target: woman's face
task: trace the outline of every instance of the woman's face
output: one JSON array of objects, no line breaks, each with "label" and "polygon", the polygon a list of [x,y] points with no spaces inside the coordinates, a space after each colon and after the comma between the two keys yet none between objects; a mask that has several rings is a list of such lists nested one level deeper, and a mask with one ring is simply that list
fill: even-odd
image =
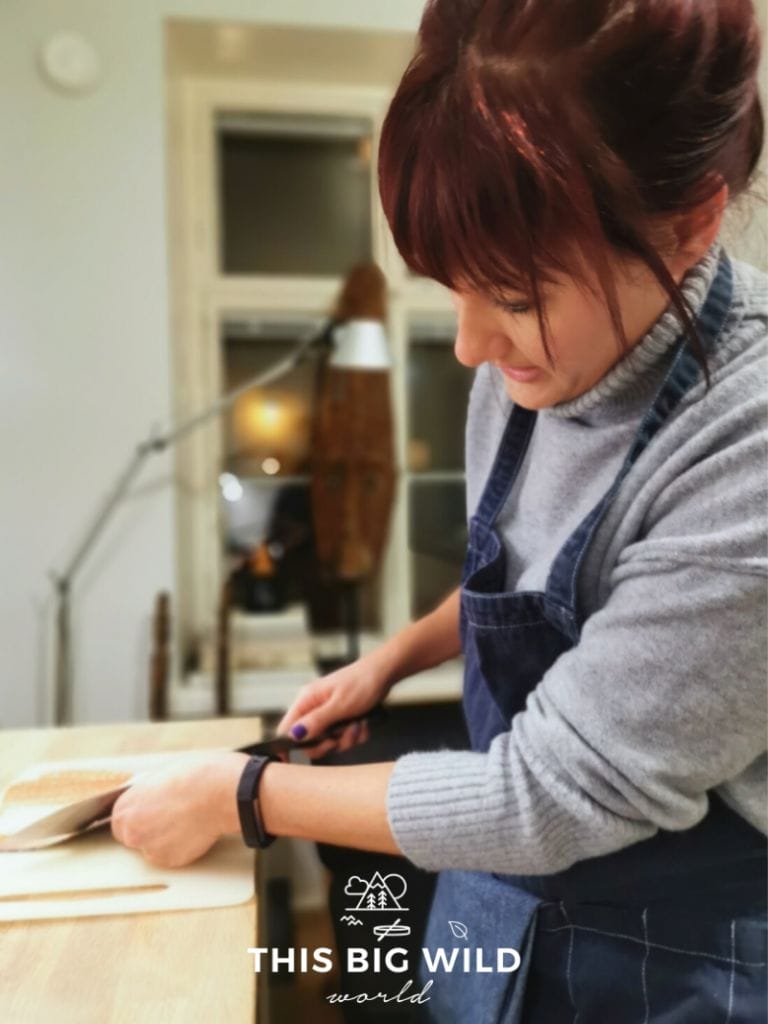
[{"label": "woman's face", "polygon": [[[517,404],[530,409],[540,409],[575,398],[591,389],[625,353],[620,350],[613,324],[601,292],[594,293],[570,278],[559,278],[556,283],[542,286],[542,298],[549,325],[549,345],[554,365],[549,363],[542,340],[535,308],[529,297],[522,293],[509,293],[502,304],[480,292],[459,290],[452,293],[458,319],[455,353],[460,363],[474,368],[485,362],[494,365],[502,377],[508,395]],[[639,342],[669,304],[669,297],[647,268],[638,264],[628,266],[622,263],[614,267],[619,306],[627,338],[632,346]],[[679,283],[686,269],[669,266],[670,271]],[[596,285],[596,279],[591,274],[590,283]]]}]

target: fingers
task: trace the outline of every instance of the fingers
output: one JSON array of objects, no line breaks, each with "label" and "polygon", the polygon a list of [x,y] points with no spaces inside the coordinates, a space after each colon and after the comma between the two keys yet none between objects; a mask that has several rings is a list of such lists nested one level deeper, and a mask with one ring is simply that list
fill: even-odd
[{"label": "fingers", "polygon": [[293,703],[286,712],[277,727],[278,734],[284,734],[290,732],[292,726],[315,708],[327,701],[330,695],[323,681],[317,680],[302,687]]},{"label": "fingers", "polygon": [[302,715],[298,721],[294,723],[290,730],[290,734],[297,740],[310,739],[323,733],[337,721],[346,716],[343,709],[339,707],[337,701],[332,699],[312,710]]},{"label": "fingers", "polygon": [[302,748],[302,754],[305,754],[311,760],[316,760],[324,756],[331,751],[336,750],[336,739],[330,739],[321,742],[315,746],[306,748]]},{"label": "fingers", "polygon": [[279,735],[283,735],[289,732],[292,725],[302,713],[297,707],[297,702],[294,702],[281,719],[277,726],[276,733]]},{"label": "fingers", "polygon": [[[329,675],[315,680],[303,687],[277,727],[278,734],[287,734],[302,742],[319,737],[338,721],[348,718],[361,711],[373,701],[367,694],[355,692],[356,680],[348,671],[352,666],[347,667]],[[317,744],[303,748],[311,759],[317,759],[332,749],[345,750],[368,739],[369,733],[366,725],[364,732],[359,727],[353,731],[351,726],[340,731],[338,735],[326,740],[318,740]]]},{"label": "fingers", "polygon": [[338,735],[332,737],[321,741],[316,745],[308,747],[302,747],[302,752],[312,760],[316,760],[322,757],[329,752],[335,750],[341,751],[349,748],[353,744],[348,740],[356,727],[354,723],[339,731]]},{"label": "fingers", "polygon": [[124,797],[127,794],[122,794],[117,800],[113,806],[111,813],[110,824],[111,833],[114,839],[123,845],[129,845],[126,841],[125,834],[123,810],[125,806]]},{"label": "fingers", "polygon": [[370,736],[370,731],[366,721],[359,721],[351,724],[343,729],[335,740],[326,740],[314,747],[308,748],[303,748],[303,752],[307,754],[311,760],[315,760],[334,749],[340,753],[348,750],[355,746],[367,741]]},{"label": "fingers", "polygon": [[213,844],[209,842],[206,846],[204,840],[188,848],[175,848],[139,849],[138,851],[146,862],[161,869],[179,869],[185,867],[199,859],[206,854]]},{"label": "fingers", "polygon": [[361,722],[356,722],[346,727],[341,733],[337,741],[337,751],[343,752],[351,748],[357,744],[361,728]]},{"label": "fingers", "polygon": [[163,823],[153,828],[146,822],[136,821],[136,815],[129,809],[113,813],[110,823],[113,838],[122,845],[140,854],[144,860],[156,867],[172,869],[184,867],[203,856],[217,841],[218,835],[209,833],[203,828],[198,828],[191,834],[188,829],[179,829]]}]

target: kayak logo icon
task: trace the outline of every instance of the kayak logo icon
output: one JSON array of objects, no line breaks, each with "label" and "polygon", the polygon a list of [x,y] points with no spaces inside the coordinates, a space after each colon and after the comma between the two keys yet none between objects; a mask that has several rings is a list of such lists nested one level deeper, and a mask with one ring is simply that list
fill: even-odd
[{"label": "kayak logo icon", "polygon": [[343,893],[352,899],[353,905],[345,907],[346,911],[364,912],[371,911],[404,911],[410,909],[401,902],[407,890],[407,884],[402,874],[390,873],[384,876],[376,870],[369,880],[356,875],[349,878]]}]

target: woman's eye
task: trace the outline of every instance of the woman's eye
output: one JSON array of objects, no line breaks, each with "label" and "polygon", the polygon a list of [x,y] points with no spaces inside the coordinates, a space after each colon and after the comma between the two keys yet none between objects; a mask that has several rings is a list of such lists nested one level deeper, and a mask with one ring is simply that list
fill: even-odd
[{"label": "woman's eye", "polygon": [[520,301],[518,302],[500,302],[496,304],[505,312],[512,314],[523,314],[531,311],[532,307],[529,303]]},{"label": "woman's eye", "polygon": [[492,297],[492,301],[495,306],[502,311],[511,314],[522,314],[530,312],[533,308],[532,302],[526,298],[508,299],[500,297]]}]

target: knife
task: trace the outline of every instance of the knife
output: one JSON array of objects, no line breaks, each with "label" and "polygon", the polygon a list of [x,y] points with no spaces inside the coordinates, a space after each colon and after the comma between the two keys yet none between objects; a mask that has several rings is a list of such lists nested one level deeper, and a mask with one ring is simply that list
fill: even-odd
[{"label": "knife", "polygon": [[[7,835],[0,834],[0,852],[20,851],[44,848],[93,830],[109,822],[112,809],[117,800],[133,783],[129,781],[120,786],[66,805]],[[386,712],[382,705],[378,705],[369,711],[354,717],[338,720],[317,736],[308,739],[298,740],[289,735],[279,735],[270,740],[241,747],[236,751],[255,755],[278,755],[294,749],[314,746],[326,739],[335,738],[342,729],[348,725],[366,720],[372,722],[384,719]]]},{"label": "knife", "polygon": [[368,711],[356,716],[338,720],[316,736],[300,740],[296,739],[289,734],[279,735],[269,740],[237,748],[237,751],[259,756],[278,755],[293,750],[312,747],[328,739],[336,738],[341,731],[349,725],[365,721],[372,725],[386,719],[386,709],[380,703]]},{"label": "knife", "polygon": [[19,851],[43,848],[92,830],[110,821],[112,807],[120,795],[131,787],[129,782],[118,787],[65,805],[10,834],[0,836],[0,851]]}]

